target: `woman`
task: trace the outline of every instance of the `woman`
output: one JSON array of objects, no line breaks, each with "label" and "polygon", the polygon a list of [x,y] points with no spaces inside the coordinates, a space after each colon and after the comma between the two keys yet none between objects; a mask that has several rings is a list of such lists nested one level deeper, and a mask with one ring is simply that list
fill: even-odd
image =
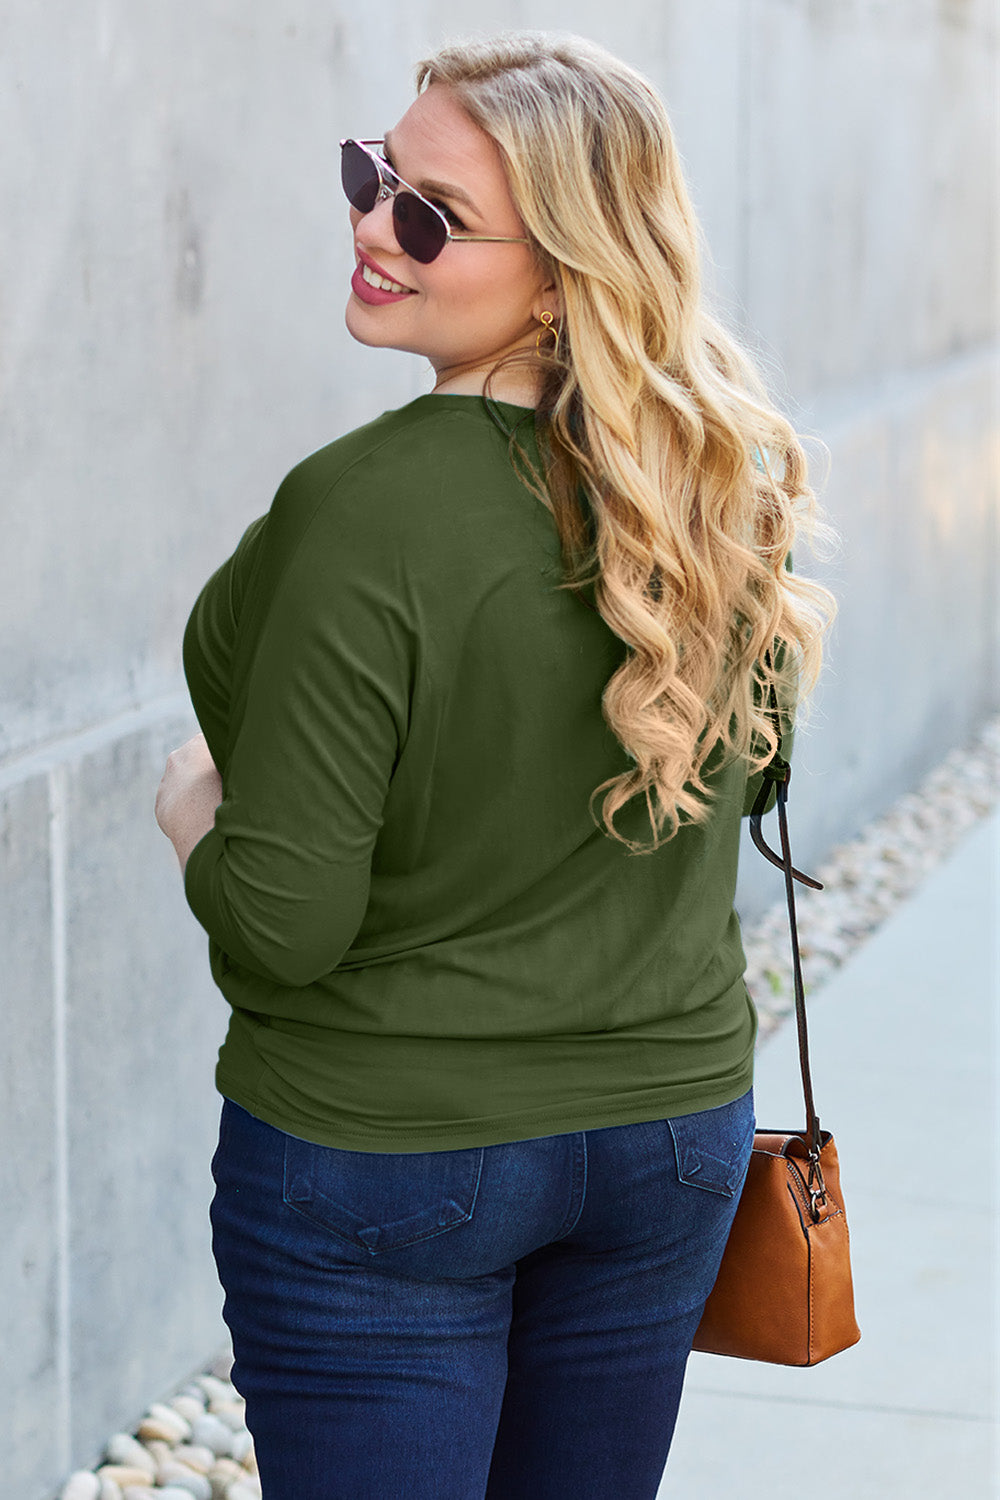
[{"label": "woman", "polygon": [[734,901],[740,828],[777,741],[761,703],[774,682],[789,753],[792,701],[815,685],[832,596],[785,567],[799,525],[819,525],[801,446],[739,349],[700,304],[696,224],[662,104],[645,78],[601,49],[574,36],[518,33],[446,48],[417,68],[418,98],[381,142],[349,140],[341,147],[356,257],[346,324],[358,342],[426,355],[435,387],[303,460],[199,596],[185,634],[185,668],[203,733],[169,757],[157,817],[178,851],[190,906],[209,934],[213,976],[234,1010],[216,1075],[223,1103],[211,1222],[228,1323],[266,1500],[559,1500],[653,1500],[668,1454],[688,1353],[723,1250],[752,1145],[754,1017]]}]

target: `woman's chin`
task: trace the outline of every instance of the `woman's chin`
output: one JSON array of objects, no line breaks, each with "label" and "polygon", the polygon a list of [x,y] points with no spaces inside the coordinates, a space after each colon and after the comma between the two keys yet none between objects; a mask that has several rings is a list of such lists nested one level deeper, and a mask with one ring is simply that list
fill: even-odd
[{"label": "woman's chin", "polygon": [[359,316],[355,298],[352,293],[345,310],[345,326],[352,337],[358,343],[372,347],[386,347],[384,340],[378,337],[379,329],[372,326],[370,320],[366,320],[363,315]]}]

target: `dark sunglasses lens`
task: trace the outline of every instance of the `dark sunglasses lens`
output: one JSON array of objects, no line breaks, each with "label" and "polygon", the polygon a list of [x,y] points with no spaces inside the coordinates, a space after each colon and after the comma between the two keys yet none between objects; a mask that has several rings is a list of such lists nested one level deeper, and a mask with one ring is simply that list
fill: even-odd
[{"label": "dark sunglasses lens", "polygon": [[[425,264],[436,258],[447,241],[447,230],[444,222],[430,206],[405,189],[399,189],[393,199],[393,223],[400,248],[413,259]],[[365,215],[375,207],[380,187],[379,173],[374,161],[363,148],[349,140],[342,148],[341,176],[343,189],[351,206]]]},{"label": "dark sunglasses lens", "polygon": [[347,142],[342,149],[341,175],[344,192],[352,207],[362,213],[369,213],[375,204],[380,186],[377,168],[372,160],[362,148],[353,142]]},{"label": "dark sunglasses lens", "polygon": [[447,231],[443,220],[425,203],[411,193],[398,189],[393,202],[393,217],[397,240],[405,253],[419,262],[426,264],[434,260],[444,247],[447,240]]}]

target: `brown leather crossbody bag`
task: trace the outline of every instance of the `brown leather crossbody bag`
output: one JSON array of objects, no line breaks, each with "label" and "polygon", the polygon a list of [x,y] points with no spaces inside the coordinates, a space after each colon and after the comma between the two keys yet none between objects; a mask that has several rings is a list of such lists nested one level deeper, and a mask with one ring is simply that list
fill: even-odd
[{"label": "brown leather crossbody bag", "polygon": [[[693,1347],[701,1351],[778,1364],[812,1366],[857,1343],[861,1336],[855,1317],[849,1236],[841,1191],[837,1149],[831,1132],[821,1129],[813,1101],[804,996],[794,902],[794,879],[818,890],[824,887],[792,866],[785,808],[791,768],[781,756],[779,709],[772,684],[770,706],[779,740],[778,751],[764,771],[761,789],[750,813],[751,837],[763,856],[784,871],[792,949],[798,1041],[806,1120],[805,1130],[757,1130],[747,1175],[716,1282],[706,1304]],[[782,856],[769,848],[761,831],[761,817],[774,783]]]}]

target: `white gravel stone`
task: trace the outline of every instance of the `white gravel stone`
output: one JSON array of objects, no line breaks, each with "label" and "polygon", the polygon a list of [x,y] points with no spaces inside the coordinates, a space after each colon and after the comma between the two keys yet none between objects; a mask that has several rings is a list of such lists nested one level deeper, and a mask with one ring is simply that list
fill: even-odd
[{"label": "white gravel stone", "polygon": [[154,1478],[156,1470],[156,1461],[146,1448],[133,1436],[120,1432],[112,1435],[106,1446],[105,1453],[108,1462],[143,1471],[150,1478]]},{"label": "white gravel stone", "polygon": [[215,1401],[211,1402],[209,1410],[210,1414],[216,1417],[234,1432],[245,1430],[245,1404],[241,1401]]},{"label": "white gravel stone", "polygon": [[252,1451],[253,1447],[253,1438],[245,1427],[240,1431],[233,1434],[233,1458],[238,1462],[245,1465],[245,1461]]},{"label": "white gravel stone", "polygon": [[210,1449],[217,1458],[231,1456],[233,1432],[230,1427],[216,1416],[206,1413],[192,1423],[192,1437],[195,1443]]},{"label": "white gravel stone", "polygon": [[158,1472],[158,1483],[165,1488],[169,1487],[183,1491],[186,1496],[193,1496],[195,1500],[211,1500],[211,1483],[205,1474],[196,1472],[185,1465],[175,1461],[168,1461],[162,1465]]},{"label": "white gravel stone", "polygon": [[261,1500],[261,1491],[259,1487],[255,1487],[248,1479],[241,1479],[233,1483],[226,1491],[225,1500]]},{"label": "white gravel stone", "polygon": [[150,1438],[161,1438],[165,1441],[175,1443],[188,1440],[191,1435],[191,1423],[177,1411],[162,1403],[152,1403],[139,1427],[139,1438],[148,1442]]},{"label": "white gravel stone", "polygon": [[213,1500],[224,1500],[230,1486],[236,1481],[247,1477],[245,1470],[232,1459],[226,1458],[218,1461],[213,1467],[208,1476],[211,1482]]},{"label": "white gravel stone", "polygon": [[100,1479],[99,1500],[123,1500],[123,1495],[121,1487],[111,1478],[105,1477]]},{"label": "white gravel stone", "polygon": [[95,1472],[89,1471],[77,1471],[68,1479],[61,1492],[60,1500],[99,1500],[101,1483]]},{"label": "white gravel stone", "polygon": [[129,1465],[109,1464],[100,1466],[97,1472],[100,1478],[114,1481],[122,1489],[131,1486],[146,1484],[152,1476],[145,1470]]},{"label": "white gravel stone", "polygon": [[173,1398],[166,1404],[190,1425],[195,1419],[204,1413],[205,1405],[203,1393],[199,1391],[198,1396],[187,1394],[181,1394]]},{"label": "white gravel stone", "polygon": [[205,1394],[200,1385],[192,1382],[184,1386],[178,1395],[192,1399],[197,1402],[202,1411],[206,1408],[207,1400]]},{"label": "white gravel stone", "polygon": [[143,1439],[143,1444],[154,1460],[157,1468],[171,1455],[174,1443],[155,1438]]},{"label": "white gravel stone", "polygon": [[223,1401],[231,1401],[235,1395],[235,1389],[229,1381],[225,1381],[213,1375],[207,1374],[197,1377],[196,1383],[203,1389],[207,1402],[215,1399]]},{"label": "white gravel stone", "polygon": [[197,1444],[184,1444],[176,1447],[173,1451],[173,1458],[199,1473],[206,1475],[217,1457],[211,1448]]}]

